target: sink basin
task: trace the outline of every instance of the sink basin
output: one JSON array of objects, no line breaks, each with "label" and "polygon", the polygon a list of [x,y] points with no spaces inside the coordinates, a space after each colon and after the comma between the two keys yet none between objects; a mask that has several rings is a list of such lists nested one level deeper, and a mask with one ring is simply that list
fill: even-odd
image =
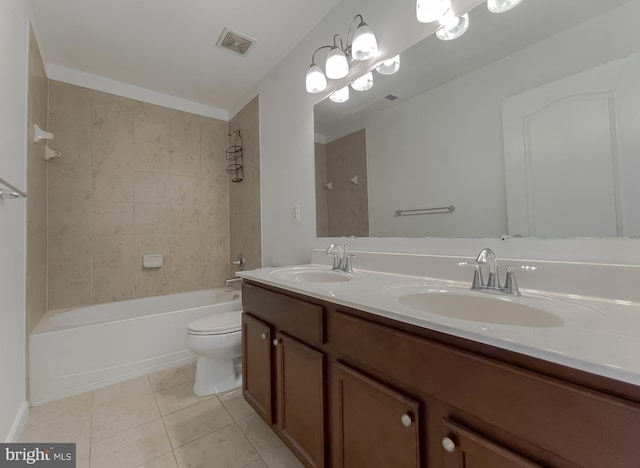
[{"label": "sink basin", "polygon": [[418,311],[464,320],[505,325],[527,327],[559,327],[565,323],[560,317],[544,309],[550,306],[549,301],[539,298],[518,298],[507,296],[500,296],[474,292],[453,290],[428,289],[418,292],[414,292],[400,295],[396,298],[402,305]]},{"label": "sink basin", "polygon": [[349,274],[325,269],[317,269],[291,268],[289,269],[277,270],[270,273],[277,278],[283,280],[304,283],[331,283],[346,282],[351,280],[351,276]]}]

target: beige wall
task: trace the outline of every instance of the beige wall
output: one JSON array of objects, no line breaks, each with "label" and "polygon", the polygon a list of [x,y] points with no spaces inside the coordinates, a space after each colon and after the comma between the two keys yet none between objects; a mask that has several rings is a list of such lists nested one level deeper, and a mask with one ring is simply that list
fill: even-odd
[{"label": "beige wall", "polygon": [[[327,192],[328,214],[328,231],[330,237],[346,236],[367,237],[369,233],[366,146],[366,135],[364,129],[330,142],[326,146],[326,175],[327,181],[331,181],[333,188]],[[358,183],[354,184],[350,180],[354,176],[358,176]]]},{"label": "beige wall", "polygon": [[[57,82],[51,80],[49,90],[49,130],[55,133],[55,149],[62,152],[62,157],[49,162],[48,179],[48,309],[56,309],[222,286],[229,273],[228,189],[224,153],[227,142],[228,122],[211,119]],[[143,254],[163,253],[165,265],[160,269],[146,270],[141,267]]]},{"label": "beige wall", "polygon": [[328,221],[327,190],[324,184],[328,181],[326,173],[326,144],[315,142],[315,149],[314,153],[315,159],[315,173],[316,195],[316,228],[318,237],[327,237],[329,234]]},{"label": "beige wall", "polygon": [[26,395],[29,395],[28,369],[29,357],[28,337],[46,311],[47,235],[46,223],[47,219],[47,168],[45,160],[45,142],[33,143],[33,125],[37,124],[43,129],[47,130],[47,101],[48,83],[38,45],[32,30],[30,34],[28,65],[28,108],[27,121],[28,125],[27,152],[27,221],[25,306],[26,310],[25,326],[26,360]]},{"label": "beige wall", "polygon": [[[260,176],[259,97],[257,96],[229,121],[229,131],[232,132],[239,129],[242,137],[243,155],[244,181],[237,183],[229,182],[230,214],[230,256],[232,262],[239,253],[243,253],[246,263],[245,270],[262,267],[261,229]],[[233,143],[233,136],[229,136],[229,146]],[[236,267],[232,266],[232,272],[236,272]]]}]

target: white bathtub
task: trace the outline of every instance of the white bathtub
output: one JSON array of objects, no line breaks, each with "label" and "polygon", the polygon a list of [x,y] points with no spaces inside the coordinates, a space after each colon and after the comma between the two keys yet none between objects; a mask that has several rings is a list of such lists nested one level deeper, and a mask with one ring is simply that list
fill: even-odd
[{"label": "white bathtub", "polygon": [[228,289],[214,289],[201,291],[125,301],[84,307],[76,309],[47,312],[30,336],[30,397],[32,406],[67,396],[91,390],[134,377],[195,360],[196,356],[185,347],[186,326],[192,320],[217,313],[241,309],[240,291]]}]

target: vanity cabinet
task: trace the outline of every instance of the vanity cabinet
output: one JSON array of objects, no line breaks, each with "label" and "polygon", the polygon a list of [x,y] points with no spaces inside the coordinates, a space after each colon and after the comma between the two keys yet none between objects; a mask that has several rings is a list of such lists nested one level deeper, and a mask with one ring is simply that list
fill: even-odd
[{"label": "vanity cabinet", "polygon": [[419,403],[372,379],[340,363],[333,363],[332,368],[333,392],[333,408],[334,466],[338,468],[359,467],[373,467],[416,468],[420,466],[419,415]]},{"label": "vanity cabinet", "polygon": [[[274,288],[245,282],[243,300],[245,311],[245,397],[268,422],[268,402],[260,404],[261,376],[254,376],[255,367],[266,369],[266,359],[271,363],[272,422],[274,429],[307,466],[331,466],[336,468],[417,467],[468,468],[521,467],[636,467],[640,458],[640,387],[497,348]],[[258,341],[267,328],[278,341],[278,346],[272,346],[268,360],[255,349],[262,349]]]},{"label": "vanity cabinet", "polygon": [[254,286],[246,285],[243,290],[249,297],[244,301],[243,326],[243,396],[256,411],[278,434],[307,467],[324,467],[326,447],[325,438],[326,365],[324,353],[313,348],[322,346],[323,307],[280,295]]}]

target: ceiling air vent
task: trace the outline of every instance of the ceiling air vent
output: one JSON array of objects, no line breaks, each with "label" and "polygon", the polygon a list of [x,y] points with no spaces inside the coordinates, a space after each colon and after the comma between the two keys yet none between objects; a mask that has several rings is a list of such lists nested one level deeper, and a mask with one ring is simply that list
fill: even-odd
[{"label": "ceiling air vent", "polygon": [[253,45],[255,40],[226,28],[225,27],[217,43],[217,46],[244,56]]},{"label": "ceiling air vent", "polygon": [[394,100],[398,99],[398,96],[391,94],[388,95],[384,97],[384,98],[390,101],[394,101]]}]

